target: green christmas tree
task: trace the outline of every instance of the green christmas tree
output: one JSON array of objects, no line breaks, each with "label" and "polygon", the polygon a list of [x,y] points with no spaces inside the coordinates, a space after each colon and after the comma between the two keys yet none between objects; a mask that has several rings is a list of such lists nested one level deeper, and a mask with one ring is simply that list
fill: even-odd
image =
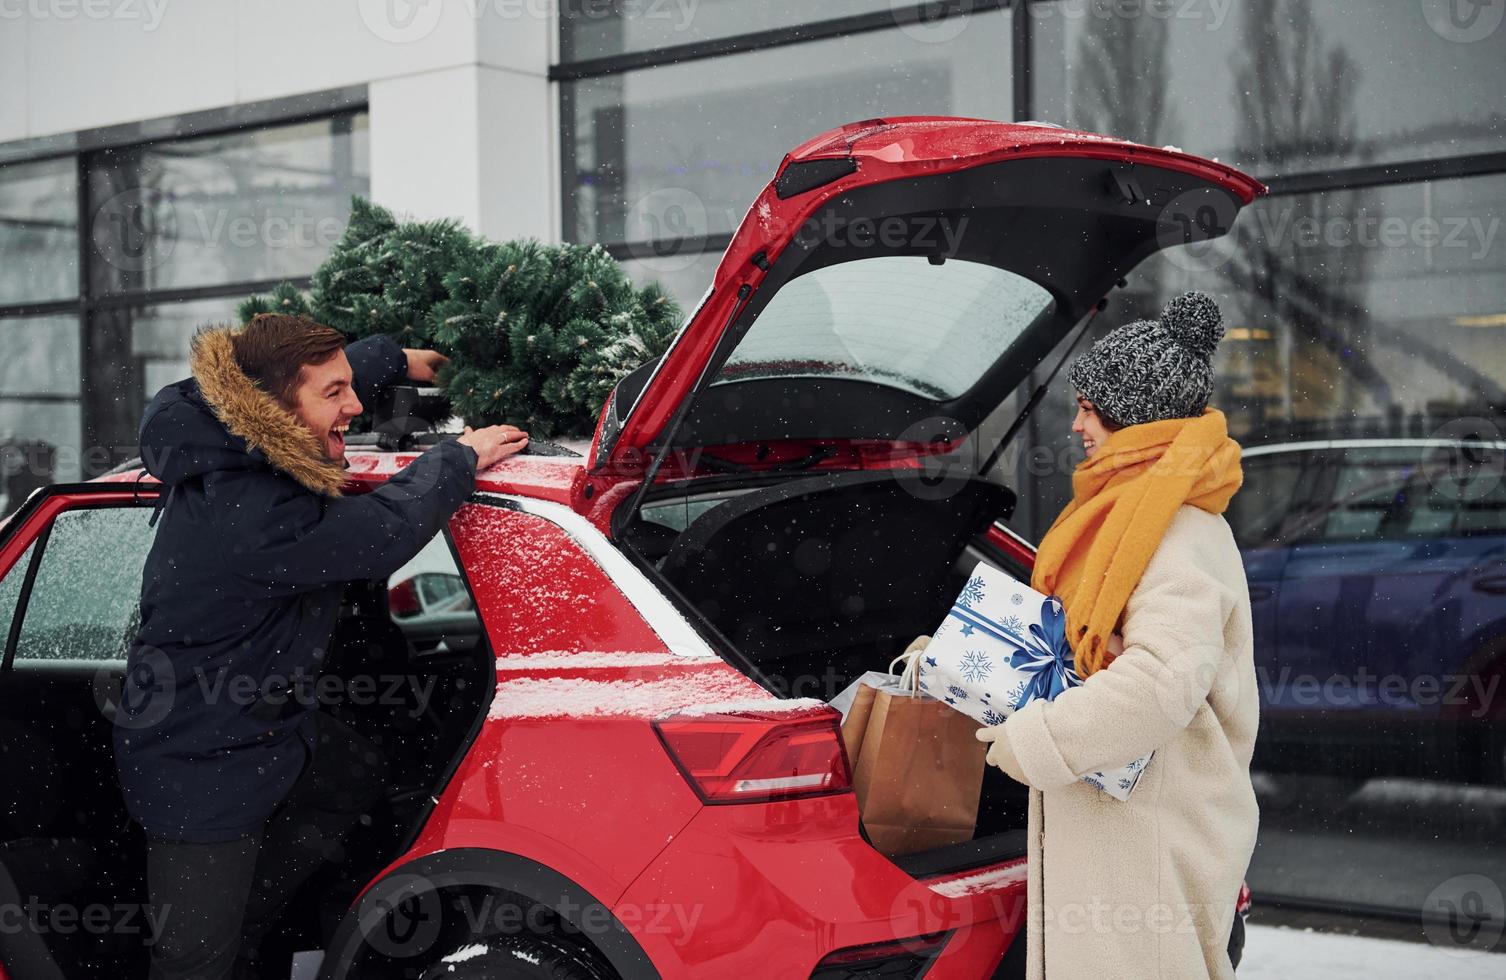
[{"label": "green christmas tree", "polygon": [[357,197],[345,234],[314,274],[308,298],[286,283],[267,296],[250,297],[239,309],[243,321],[262,311],[308,315],[355,340],[383,333],[406,347],[430,347],[452,358],[439,377],[457,413],[472,425],[515,423],[542,437],[589,436],[602,404],[620,377],[666,350],[681,312],[657,283],[637,290],[619,264],[599,246],[543,244],[532,239],[497,243],[483,241],[452,221],[399,222],[389,211]]}]

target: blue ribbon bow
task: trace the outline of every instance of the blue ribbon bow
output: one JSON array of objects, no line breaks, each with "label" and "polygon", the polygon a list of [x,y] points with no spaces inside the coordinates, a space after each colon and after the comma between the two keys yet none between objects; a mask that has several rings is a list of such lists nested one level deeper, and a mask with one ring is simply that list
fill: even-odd
[{"label": "blue ribbon bow", "polygon": [[1027,636],[1010,635],[1009,640],[1016,648],[1010,659],[1011,667],[1027,674],[1029,678],[1015,707],[1021,707],[1035,699],[1052,700],[1064,690],[1082,684],[1073,669],[1073,654],[1065,633],[1065,613],[1059,598],[1052,596],[1043,601],[1040,625],[1031,624]]}]

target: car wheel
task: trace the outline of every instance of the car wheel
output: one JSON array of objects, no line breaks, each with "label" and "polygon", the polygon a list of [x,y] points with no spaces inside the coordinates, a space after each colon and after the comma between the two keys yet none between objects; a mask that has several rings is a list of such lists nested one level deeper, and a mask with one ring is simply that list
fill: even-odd
[{"label": "car wheel", "polygon": [[465,941],[441,956],[421,974],[421,980],[611,980],[615,975],[596,964],[588,954],[566,942],[551,937],[532,934],[517,934]]}]

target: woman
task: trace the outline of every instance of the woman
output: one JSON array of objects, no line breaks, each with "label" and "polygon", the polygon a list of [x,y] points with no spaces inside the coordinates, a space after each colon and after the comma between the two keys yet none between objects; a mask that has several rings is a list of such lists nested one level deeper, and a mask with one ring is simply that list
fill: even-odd
[{"label": "woman", "polygon": [[[1067,376],[1079,395],[1075,425],[1089,456],[1073,471],[1073,498],[1041,541],[1031,585],[1063,599],[1075,666],[1086,681],[1050,702],[1034,702],[977,736],[990,744],[987,760],[1030,788],[1027,977],[1065,980],[1100,975],[1145,978],[1233,977],[1227,950],[1237,894],[1255,842],[1258,812],[1249,772],[1258,714],[1249,600],[1241,557],[1222,513],[1242,481],[1239,445],[1228,437],[1223,413],[1207,407],[1212,387],[1211,358],[1223,331],[1217,305],[1201,293],[1187,293],[1169,304],[1158,320],[1134,322],[1109,334],[1074,362]],[[1127,802],[1121,802],[1079,780],[1082,774],[1123,765],[1154,750],[1155,754]]]}]

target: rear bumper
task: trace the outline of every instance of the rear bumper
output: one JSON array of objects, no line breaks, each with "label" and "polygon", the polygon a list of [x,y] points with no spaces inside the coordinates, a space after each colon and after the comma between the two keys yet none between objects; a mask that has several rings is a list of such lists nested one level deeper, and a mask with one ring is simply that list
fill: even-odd
[{"label": "rear bumper", "polygon": [[808,978],[822,958],[840,949],[941,933],[949,935],[923,975],[929,980],[985,980],[991,978],[1025,920],[1024,865],[980,881],[927,884],[913,879],[875,851],[859,834],[854,798],[850,795],[763,805],[705,807],[613,905],[613,912],[635,936],[663,977]]}]

